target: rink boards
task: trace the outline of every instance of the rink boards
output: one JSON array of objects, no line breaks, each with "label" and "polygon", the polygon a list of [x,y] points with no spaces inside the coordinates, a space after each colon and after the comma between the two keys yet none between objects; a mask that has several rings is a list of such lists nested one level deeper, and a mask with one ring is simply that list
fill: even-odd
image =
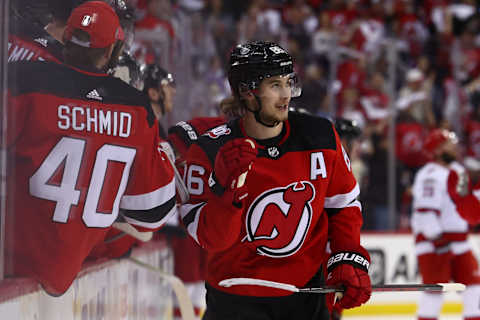
[{"label": "rink boards", "polygon": [[[122,261],[112,261],[91,267],[80,276],[65,295],[59,298],[49,297],[27,280],[16,281],[16,287],[0,287],[0,319],[47,319],[51,320],[88,319],[172,319],[171,288],[154,273],[124,260]],[[362,242],[372,256],[371,275],[373,283],[419,283],[414,252],[414,243],[412,235],[407,233],[403,234],[394,233],[378,234],[362,234]],[[368,319],[390,315],[408,315],[412,319],[417,307],[419,293],[396,292],[392,293],[375,293],[367,304],[361,307],[346,311],[344,315],[348,318],[358,316]],[[138,258],[162,269],[168,273],[173,271],[172,251],[163,243],[152,243],[150,247],[135,252]],[[461,314],[461,297],[455,293],[447,293],[442,314],[455,315]],[[469,239],[476,254],[479,258],[480,236],[474,235]]]},{"label": "rink boards", "polygon": [[[109,320],[142,319],[147,320],[172,319],[172,292],[170,286],[160,277],[156,273],[141,267],[127,260],[113,260],[98,264],[92,264],[83,271],[64,295],[56,298],[46,295],[33,281],[26,279],[5,280],[0,287],[0,319],[25,320],[94,320],[98,319]],[[132,255],[140,260],[163,270],[167,273],[173,273],[173,258],[171,249],[163,242],[151,242],[141,249],[136,249]]]},{"label": "rink boards", "polygon": [[[363,233],[361,239],[363,245],[367,248],[370,253],[372,261],[370,269],[370,273],[373,284],[390,283],[388,284],[420,283],[414,249],[414,240],[412,235],[408,233]],[[368,304],[361,307],[345,311],[345,315],[362,315],[415,314],[417,307],[417,303],[420,293],[414,292],[399,292],[385,293],[374,293]],[[442,310],[443,314],[456,314],[462,311],[460,294],[454,293],[446,293],[444,299],[445,303]],[[469,240],[477,257],[480,258],[480,235],[470,235]]]}]

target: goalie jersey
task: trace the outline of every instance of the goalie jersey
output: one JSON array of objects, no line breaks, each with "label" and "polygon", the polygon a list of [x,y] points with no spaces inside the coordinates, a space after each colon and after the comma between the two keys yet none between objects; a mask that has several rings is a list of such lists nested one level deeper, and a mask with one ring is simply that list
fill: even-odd
[{"label": "goalie jersey", "polygon": [[175,213],[175,185],[173,169],[166,156],[157,150],[159,141],[157,124],[147,97],[120,80],[102,73],[81,70],[51,62],[25,62],[10,64],[9,71],[7,152],[9,157],[8,168],[9,191],[7,200],[11,210],[7,216],[6,255],[7,275],[35,277],[50,294],[61,294],[67,290],[79,270],[85,258],[96,244],[102,241],[114,221],[120,216],[139,230],[156,230]]},{"label": "goalie jersey", "polygon": [[225,288],[219,286],[218,282],[226,278],[239,277],[257,278],[293,284],[300,287],[304,285],[318,272],[326,258],[326,242],[330,239],[332,252],[354,250],[360,245],[360,230],[362,223],[361,205],[356,199],[359,194],[359,188],[352,173],[349,159],[330,120],[290,111],[288,121],[284,122],[282,133],[277,137],[265,140],[255,140],[260,149],[257,158],[247,176],[248,195],[241,210],[233,212],[212,199],[213,192],[209,187],[209,179],[218,149],[231,139],[246,137],[241,121],[237,119],[208,131],[190,147],[187,157],[186,182],[192,199],[180,209],[182,220],[189,233],[208,253],[208,269],[207,282],[216,289],[235,294],[250,296],[282,296],[290,293],[276,289],[253,286],[236,286]]}]

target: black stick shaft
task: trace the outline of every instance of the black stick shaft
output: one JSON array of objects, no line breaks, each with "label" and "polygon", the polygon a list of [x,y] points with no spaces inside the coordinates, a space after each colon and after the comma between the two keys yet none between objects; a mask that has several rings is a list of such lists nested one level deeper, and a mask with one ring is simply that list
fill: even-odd
[{"label": "black stick shaft", "polygon": [[[433,284],[390,284],[386,285],[376,285],[372,286],[372,292],[392,292],[399,291],[403,292],[408,291],[443,291],[443,287],[441,285]],[[310,293],[325,293],[340,292],[344,292],[344,287],[327,286],[322,287],[312,288],[303,288],[299,289],[299,292]]]}]

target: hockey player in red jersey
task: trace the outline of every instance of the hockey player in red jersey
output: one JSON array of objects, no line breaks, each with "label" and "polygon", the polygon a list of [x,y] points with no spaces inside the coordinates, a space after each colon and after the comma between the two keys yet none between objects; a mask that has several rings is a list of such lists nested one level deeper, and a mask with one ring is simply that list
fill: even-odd
[{"label": "hockey player in red jersey", "polygon": [[8,203],[10,210],[6,220],[6,274],[12,276],[26,276],[35,278],[49,294],[61,295],[68,289],[81,267],[83,261],[93,247],[101,241],[119,215],[140,231],[157,229],[175,213],[175,184],[172,167],[164,154],[158,152],[158,129],[151,106],[145,96],[125,83],[106,74],[105,69],[117,59],[123,43],[123,32],[115,11],[106,3],[92,0],[77,7],[70,16],[64,36],[66,65],[46,62],[28,62],[13,64],[9,71],[7,147],[8,155]]},{"label": "hockey player in red jersey", "polygon": [[[449,196],[447,180],[451,169],[462,175],[465,169],[455,161],[458,153],[456,137],[453,132],[443,129],[434,129],[425,140],[424,148],[432,156],[432,160],[425,165],[417,172],[412,189],[413,199],[413,211],[411,221],[412,229],[416,240],[415,249],[418,261],[419,270],[424,283],[436,283],[453,281],[465,284],[467,288],[463,295],[463,318],[470,320],[480,320],[480,307],[478,303],[480,299],[480,274],[477,263],[467,239],[468,233],[468,223],[461,217],[456,209],[455,203],[456,199]],[[423,292],[419,302],[418,315],[418,320],[433,320],[438,319],[442,304],[442,295],[438,293]]]},{"label": "hockey player in red jersey", "polygon": [[[175,236],[171,237],[170,243],[174,252],[174,273],[185,283],[194,307],[196,317],[200,319],[205,309],[205,288],[206,266],[206,252],[192,239],[185,234],[182,227],[182,234],[175,232]],[[175,163],[179,172],[183,176],[185,165],[185,160],[188,148],[197,141],[199,137],[209,129],[213,128],[226,122],[225,117],[206,117],[202,118],[197,118],[187,121],[182,121],[168,129],[168,140],[174,148],[176,157]],[[181,319],[180,309],[176,300],[174,300],[174,319]]]},{"label": "hockey player in red jersey", "polygon": [[[220,280],[235,277],[257,278],[293,284],[299,287],[314,285],[318,279],[325,256],[327,239],[331,241],[332,254],[328,260],[327,285],[345,285],[344,297],[337,303],[343,308],[351,308],[365,303],[372,293],[368,274],[369,254],[360,244],[360,230],[362,223],[361,205],[356,199],[359,194],[359,188],[352,174],[349,159],[331,122],[325,119],[289,111],[290,98],[300,95],[300,88],[293,72],[293,62],[291,56],[277,44],[266,42],[253,42],[236,46],[231,53],[228,74],[233,96],[223,102],[223,110],[231,110],[240,117],[206,132],[189,150],[187,156],[186,182],[192,199],[179,210],[188,233],[207,251],[207,308],[204,319],[313,319],[318,315],[320,300],[318,295],[294,294],[276,289],[245,285],[226,288],[219,285]],[[333,294],[329,294],[326,299],[333,305]]]},{"label": "hockey player in red jersey", "polygon": [[[10,14],[8,44],[8,62],[25,61],[51,61],[59,63],[63,62],[63,34],[66,28],[66,24],[72,10],[87,0],[18,0],[11,2],[10,9]],[[125,41],[133,40],[133,10],[122,0],[102,0],[113,7],[120,19],[120,22],[125,33]]]},{"label": "hockey player in red jersey", "polygon": [[[149,98],[156,117],[158,121],[163,121],[165,116],[173,111],[173,103],[176,92],[175,83],[173,75],[159,65],[157,64],[151,64],[147,66],[145,73],[145,81],[143,91]],[[160,123],[159,126],[159,134],[162,139],[167,139],[167,133]]]}]

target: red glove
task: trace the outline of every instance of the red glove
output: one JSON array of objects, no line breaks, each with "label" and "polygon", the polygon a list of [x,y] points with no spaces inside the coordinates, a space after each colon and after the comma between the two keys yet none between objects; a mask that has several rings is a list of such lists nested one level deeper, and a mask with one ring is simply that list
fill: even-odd
[{"label": "red glove", "polygon": [[344,287],[343,297],[335,302],[335,293],[330,293],[326,295],[326,300],[328,308],[332,310],[335,303],[335,308],[340,309],[347,309],[359,306],[369,300],[372,291],[370,278],[368,274],[368,269],[370,262],[370,257],[367,251],[360,246],[356,252],[349,251],[332,253],[327,264],[327,270],[328,274],[326,282],[327,285],[342,286]]},{"label": "red glove", "polygon": [[455,170],[451,170],[448,177],[447,184],[448,192],[452,200],[456,203],[462,198],[466,196],[470,193],[469,178],[467,173],[463,173],[459,174]]},{"label": "red glove", "polygon": [[258,151],[252,139],[238,138],[230,141],[220,148],[216,156],[213,172],[209,180],[209,185],[213,192],[226,202],[230,204],[240,205],[242,200],[248,196],[248,191],[245,182],[246,176],[257,156]]}]

